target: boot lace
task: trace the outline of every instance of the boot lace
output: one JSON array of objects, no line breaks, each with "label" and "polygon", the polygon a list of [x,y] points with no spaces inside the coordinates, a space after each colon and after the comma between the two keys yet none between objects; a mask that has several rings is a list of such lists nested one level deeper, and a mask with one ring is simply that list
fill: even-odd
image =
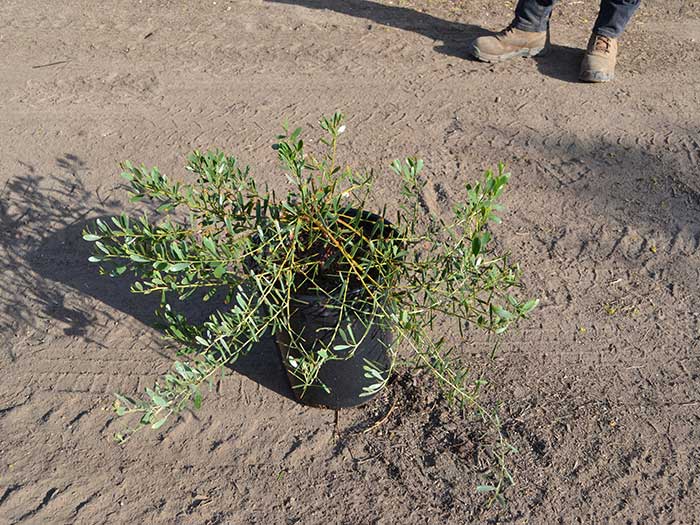
[{"label": "boot lace", "polygon": [[598,52],[605,53],[609,53],[610,49],[612,43],[610,38],[602,35],[596,35],[595,40],[593,46],[593,50]]},{"label": "boot lace", "polygon": [[512,33],[515,28],[514,26],[514,22],[511,22],[509,25],[498,33],[498,36],[506,36],[511,33]]}]

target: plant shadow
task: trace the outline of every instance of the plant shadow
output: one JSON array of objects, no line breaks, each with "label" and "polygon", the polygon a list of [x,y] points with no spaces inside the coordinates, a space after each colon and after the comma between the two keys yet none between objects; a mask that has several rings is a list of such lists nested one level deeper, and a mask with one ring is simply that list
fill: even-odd
[{"label": "plant shadow", "polygon": [[[113,200],[103,200],[96,206],[94,192],[88,191],[81,182],[80,171],[87,169],[77,155],[68,154],[56,160],[57,167],[64,172],[60,175],[39,176],[31,165],[19,162],[26,173],[13,178],[0,192],[0,252],[9,271],[0,273],[0,328],[3,332],[16,333],[22,328],[40,324],[43,318],[57,320],[65,335],[77,337],[104,347],[92,327],[96,321],[94,306],[90,301],[75,301],[75,297],[92,297],[114,310],[122,312],[148,326],[155,324],[159,297],[131,293],[130,288],[135,278],[124,277],[115,279],[99,274],[97,265],[87,262],[93,246],[82,239],[82,231],[99,217],[109,221],[111,211],[119,210],[120,202]],[[270,337],[261,341],[229,368],[282,396],[294,399],[281,359]],[[220,296],[206,302],[195,296],[185,301],[169,301],[173,307],[194,322],[204,321],[214,311],[227,307]],[[174,352],[155,350],[165,358],[174,359]],[[6,356],[13,361],[18,357],[11,353]]]},{"label": "plant shadow", "polygon": [[[157,320],[155,313],[159,305],[159,297],[152,295],[132,294],[130,289],[135,277],[112,278],[99,274],[96,265],[88,262],[93,244],[84,241],[81,234],[86,226],[94,224],[96,217],[73,224],[54,233],[38,246],[37,254],[52,254],[52,260],[47,262],[30,256],[28,260],[33,269],[41,276],[51,281],[59,282],[84,295],[93,297],[115,309],[125,313],[146,325],[154,325]],[[272,339],[268,337],[258,343],[248,352],[228,367],[282,396],[295,399],[287,380],[281,359]],[[229,307],[223,302],[223,294],[218,294],[209,301],[202,301],[202,294],[196,294],[186,300],[182,301],[169,297],[168,302],[174,310],[182,313],[193,323],[203,323],[211,314]],[[73,310],[68,314],[60,310],[46,309],[54,316],[59,315],[61,320],[69,323],[71,334],[85,334],[90,318],[87,313]],[[108,221],[110,216],[102,216],[103,220]],[[172,354],[163,357],[174,358]]]}]

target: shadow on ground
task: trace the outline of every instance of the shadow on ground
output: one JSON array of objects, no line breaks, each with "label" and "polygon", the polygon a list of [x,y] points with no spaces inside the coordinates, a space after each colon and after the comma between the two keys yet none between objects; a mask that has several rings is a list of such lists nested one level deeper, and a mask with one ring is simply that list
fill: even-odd
[{"label": "shadow on ground", "polygon": [[[414,32],[433,40],[444,42],[434,48],[439,53],[476,62],[469,52],[470,43],[477,37],[495,34],[493,32],[476,25],[445,20],[410,8],[383,4],[368,0],[266,0],[267,2],[302,6],[311,9],[327,10],[362,19],[401,30]],[[582,50],[566,46],[552,45],[550,52],[545,56],[536,58],[537,66],[542,74],[567,82],[578,82],[578,70],[582,54]]]},{"label": "shadow on ground", "polygon": [[557,45],[553,44],[546,55],[533,58],[536,62],[539,72],[546,76],[567,82],[576,83],[580,83],[578,78],[580,66],[584,51],[580,49],[567,46]]},{"label": "shadow on ground", "polygon": [[[95,196],[82,185],[79,173],[86,166],[77,156],[69,154],[55,161],[62,174],[46,177],[36,174],[33,167],[25,163],[20,163],[26,173],[13,179],[5,186],[0,203],[0,247],[6,270],[0,273],[0,329],[9,334],[30,326],[36,327],[45,319],[53,319],[61,323],[65,335],[80,337],[92,342],[100,336],[89,328],[95,323],[94,306],[89,301],[69,300],[77,294],[81,298],[92,297],[114,309],[122,312],[146,325],[153,325],[156,320],[155,313],[159,303],[159,297],[131,294],[130,289],[133,278],[115,279],[99,275],[97,265],[87,262],[93,245],[82,240],[82,231],[98,217],[108,220],[109,212],[117,210],[118,201],[105,201],[95,206]],[[267,338],[229,367],[282,396],[294,399],[279,354],[271,338]],[[226,307],[220,299],[204,302],[195,297],[185,302],[171,301],[172,306],[195,322],[201,321],[218,309]],[[161,353],[170,360],[174,353]],[[11,354],[9,358],[13,362],[18,356]]]},{"label": "shadow on ground", "polygon": [[265,0],[272,3],[296,5],[312,9],[323,9],[366,20],[393,28],[414,32],[436,41],[442,41],[443,45],[436,47],[439,52],[452,56],[466,58],[468,54],[467,49],[470,42],[477,37],[490,33],[478,26],[449,21],[409,8],[383,4],[366,0]]}]

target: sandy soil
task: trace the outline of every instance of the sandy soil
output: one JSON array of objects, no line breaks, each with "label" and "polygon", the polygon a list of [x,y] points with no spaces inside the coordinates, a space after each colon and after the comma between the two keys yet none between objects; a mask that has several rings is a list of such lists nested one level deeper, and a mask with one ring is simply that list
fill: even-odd
[{"label": "sandy soil", "polygon": [[[553,19],[553,52],[544,58],[490,66],[467,60],[464,49],[472,37],[509,22],[512,2],[428,0],[385,1],[297,0],[61,2],[52,6],[33,0],[4,0],[0,6],[0,353],[0,523],[417,524],[514,523],[700,523],[700,354],[699,293],[700,289],[700,2],[647,0],[622,41],[618,80],[606,86],[576,83],[578,63],[593,20],[596,0],[562,1]],[[504,160],[514,175],[506,199],[508,211],[496,237],[523,263],[528,291],[543,301],[533,320],[507,336],[492,371],[488,401],[503,401],[504,428],[521,452],[512,461],[517,483],[508,493],[509,507],[486,509],[474,487],[485,478],[478,423],[450,414],[425,378],[405,376],[368,407],[341,413],[335,437],[333,413],[294,404],[278,359],[268,344],[238,365],[208,397],[202,410],[120,447],[109,441],[117,427],[108,408],[114,391],[137,392],[170,366],[169,352],[149,325],[153,304],[130,295],[122,283],[99,277],[86,261],[87,249],[79,234],[86,221],[125,207],[116,163],[129,158],[184,178],[183,159],[192,148],[222,147],[253,166],[259,180],[285,188],[270,143],[284,120],[312,129],[319,115],[339,108],[350,116],[343,154],[355,164],[386,172],[392,158],[416,154],[426,159],[426,203],[439,214],[460,198],[463,183]],[[394,199],[390,176],[379,182],[377,207]],[[481,335],[465,351],[480,356],[489,347]],[[397,407],[385,423],[365,433],[394,401]]]}]

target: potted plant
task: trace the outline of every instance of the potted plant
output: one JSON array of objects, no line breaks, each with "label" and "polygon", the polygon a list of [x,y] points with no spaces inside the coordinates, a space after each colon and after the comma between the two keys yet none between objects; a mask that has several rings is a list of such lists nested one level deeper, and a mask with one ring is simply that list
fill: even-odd
[{"label": "potted plant", "polygon": [[[143,400],[118,394],[114,407],[117,415],[138,414],[138,423],[117,438],[123,440],[142,427],[160,428],[171,414],[202,404],[203,387],[219,371],[252,348],[266,333],[274,334],[295,394],[301,402],[334,408],[352,406],[372,397],[386,386],[396,365],[426,367],[435,377],[448,399],[462,405],[478,406],[478,391],[485,381],[470,374],[455,350],[432,327],[441,319],[452,320],[457,331],[479,329],[498,334],[536,307],[537,300],[520,301],[512,294],[520,275],[518,267],[492,251],[488,224],[499,222],[497,201],[509,178],[502,165],[475,184],[466,184],[466,200],[454,206],[450,222],[425,212],[422,196],[421,160],[411,158],[391,164],[401,199],[391,212],[372,213],[373,176],[338,165],[336,155],[338,139],[345,129],[341,113],[320,120],[322,154],[308,153],[298,129],[280,135],[275,147],[289,180],[290,192],[280,197],[258,185],[247,167],[240,167],[236,159],[218,151],[192,154],[186,169],[195,175],[194,183],[174,182],[156,170],[123,163],[133,200],[149,199],[158,203],[157,216],[132,219],[124,213],[108,222],[99,220],[82,235],[96,246],[91,260],[112,277],[135,273],[134,294],[161,294],[160,316],[166,337],[176,343],[179,357],[168,374],[145,391]],[[184,299],[203,291],[203,301],[223,293],[223,305],[203,323],[193,323],[173,307],[169,297]]]}]

